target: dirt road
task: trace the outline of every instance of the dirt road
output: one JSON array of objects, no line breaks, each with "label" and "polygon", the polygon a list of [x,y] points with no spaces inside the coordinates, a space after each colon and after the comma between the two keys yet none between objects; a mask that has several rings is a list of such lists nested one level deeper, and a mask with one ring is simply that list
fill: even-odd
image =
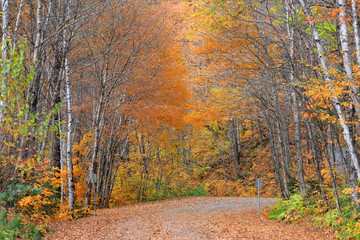
[{"label": "dirt road", "polygon": [[[143,240],[148,239],[180,239],[184,240],[211,239],[292,239],[335,239],[331,233],[319,230],[306,226],[291,225],[276,221],[269,220],[257,215],[257,199],[241,198],[227,198],[197,197],[182,199],[170,200],[140,204],[98,211],[98,216],[91,216],[71,222],[62,222],[54,223],[53,229],[56,231],[46,236],[46,239],[122,239],[126,240],[135,239]],[[261,199],[262,208],[276,203],[276,199]]]}]

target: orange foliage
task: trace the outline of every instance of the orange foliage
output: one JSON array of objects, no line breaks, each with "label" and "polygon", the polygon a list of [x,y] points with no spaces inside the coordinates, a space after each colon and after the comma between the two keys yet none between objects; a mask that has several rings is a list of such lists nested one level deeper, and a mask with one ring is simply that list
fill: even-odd
[{"label": "orange foliage", "polygon": [[23,213],[30,217],[30,221],[34,222],[45,221],[48,217],[47,213],[57,206],[57,201],[54,196],[56,193],[56,188],[58,188],[62,185],[59,177],[60,173],[56,172],[53,168],[49,167],[50,160],[46,158],[46,159],[40,161],[37,159],[33,158],[23,162],[19,167],[19,170],[26,174],[24,179],[20,179],[20,182],[24,184],[29,184],[28,190],[26,194],[18,203],[18,210]]}]

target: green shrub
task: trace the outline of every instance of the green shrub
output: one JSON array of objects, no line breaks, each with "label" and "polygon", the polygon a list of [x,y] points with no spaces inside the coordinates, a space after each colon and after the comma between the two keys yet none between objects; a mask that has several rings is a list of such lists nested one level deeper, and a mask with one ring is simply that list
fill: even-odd
[{"label": "green shrub", "polygon": [[318,227],[330,227],[336,231],[336,236],[340,239],[360,239],[360,214],[358,213],[353,205],[349,194],[340,194],[341,213],[336,209],[334,199],[328,199],[328,205],[323,204],[318,195],[314,195],[310,197],[305,197],[298,193],[294,193],[288,200],[279,199],[269,212],[269,218],[276,220],[283,220],[287,222],[293,223],[302,219],[306,219],[307,222]]},{"label": "green shrub", "polygon": [[15,239],[19,237],[21,238],[32,239],[42,239],[41,236],[41,232],[33,225],[29,223],[28,223],[27,219],[23,215],[19,214],[12,216],[6,210],[2,210],[0,213],[0,239],[5,240],[10,240]]},{"label": "green shrub", "polygon": [[199,186],[194,189],[190,188],[189,188],[181,195],[185,196],[208,196],[209,194],[207,190],[202,186]]},{"label": "green shrub", "polygon": [[297,193],[297,194],[292,195],[289,200],[287,200],[279,199],[275,206],[270,210],[269,214],[269,218],[271,219],[282,220],[286,220],[292,222],[300,218],[302,218],[302,214],[305,210],[305,206],[304,197],[303,195]]}]

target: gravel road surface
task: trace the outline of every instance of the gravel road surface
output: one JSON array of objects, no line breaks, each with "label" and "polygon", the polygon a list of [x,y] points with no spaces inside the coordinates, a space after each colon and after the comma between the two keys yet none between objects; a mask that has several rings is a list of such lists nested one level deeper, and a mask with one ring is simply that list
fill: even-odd
[{"label": "gravel road surface", "polygon": [[[55,222],[52,227],[55,231],[47,235],[45,239],[121,239],[128,240],[165,239],[193,240],[212,239],[286,239],[328,239],[326,240],[335,239],[331,232],[317,229],[304,225],[287,224],[277,221],[269,220],[262,216],[257,216],[257,199],[253,198],[226,198],[204,197],[189,198],[160,201],[133,205],[116,208],[102,210],[98,211],[98,216],[93,216],[69,222]],[[262,208],[272,205],[276,202],[276,199],[261,199]]]}]

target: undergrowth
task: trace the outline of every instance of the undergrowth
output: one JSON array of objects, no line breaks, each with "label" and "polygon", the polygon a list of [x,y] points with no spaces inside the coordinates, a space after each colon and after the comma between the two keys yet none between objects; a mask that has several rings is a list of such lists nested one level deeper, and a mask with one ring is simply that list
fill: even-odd
[{"label": "undergrowth", "polygon": [[288,200],[279,199],[269,212],[269,219],[282,220],[286,222],[292,223],[304,221],[320,228],[329,227],[335,230],[336,237],[339,239],[360,239],[360,218],[359,209],[356,209],[351,199],[349,189],[345,189],[339,196],[340,204],[341,207],[340,212],[335,206],[335,200],[329,197],[326,205],[321,199],[320,194],[316,192],[312,195],[307,197],[297,193],[292,194]]},{"label": "undergrowth", "polygon": [[41,239],[41,231],[31,223],[28,220],[24,215],[20,214],[9,214],[9,212],[3,209],[0,209],[0,239],[5,240],[10,240],[15,239],[19,237],[21,238],[32,239]]},{"label": "undergrowth", "polygon": [[69,220],[87,215],[87,211],[75,207],[72,212],[67,211],[67,208],[63,208],[59,202],[59,188],[61,183],[57,175],[58,173],[54,174],[54,169],[49,166],[49,160],[46,159],[41,162],[37,162],[37,170],[33,167],[21,168],[19,169],[26,169],[26,173],[22,174],[24,178],[19,178],[16,180],[10,180],[4,191],[0,193],[0,240],[25,239],[42,239],[42,235],[48,230],[47,226],[52,217],[61,220]]},{"label": "undergrowth", "polygon": [[23,208],[24,205],[20,205],[24,199],[40,196],[39,189],[34,188],[34,186],[28,183],[16,182],[8,185],[7,191],[0,194],[0,239],[5,240],[10,240],[18,238],[35,239],[41,239],[42,232],[44,231],[42,223],[35,227],[35,222],[40,222],[42,216],[37,216],[36,219],[31,216],[34,214],[34,206]]}]

